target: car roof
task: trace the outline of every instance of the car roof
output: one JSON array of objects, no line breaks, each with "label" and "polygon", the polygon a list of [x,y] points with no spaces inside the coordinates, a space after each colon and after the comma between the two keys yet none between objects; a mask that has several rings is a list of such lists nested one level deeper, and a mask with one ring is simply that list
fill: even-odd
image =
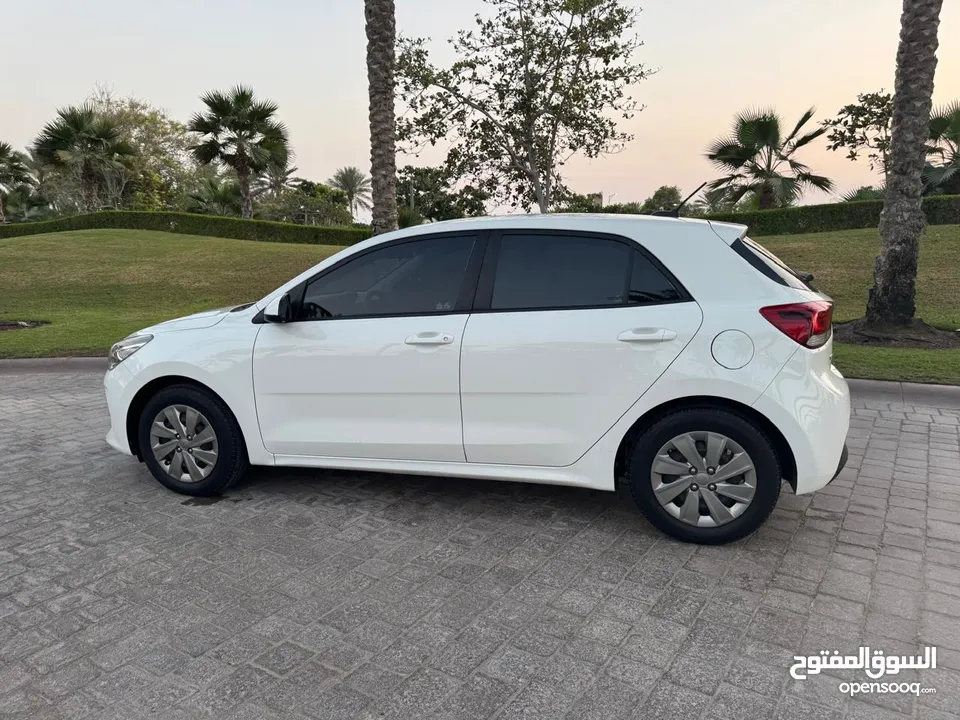
[{"label": "car roof", "polygon": [[642,232],[661,232],[688,231],[700,227],[704,230],[711,229],[726,242],[730,243],[744,235],[747,229],[746,225],[685,217],[676,218],[664,216],[599,213],[552,213],[548,214],[522,214],[475,217],[421,224],[375,237],[378,242],[430,233],[503,229],[554,230],[558,229],[620,233],[637,232],[639,226],[643,227]]}]

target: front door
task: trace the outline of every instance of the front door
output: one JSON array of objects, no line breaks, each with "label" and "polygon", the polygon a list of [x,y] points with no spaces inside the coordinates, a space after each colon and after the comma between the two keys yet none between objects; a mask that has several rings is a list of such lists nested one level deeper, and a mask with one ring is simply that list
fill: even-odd
[{"label": "front door", "polygon": [[461,365],[464,446],[467,462],[555,467],[572,465],[597,442],[664,372],[698,331],[703,315],[676,280],[637,244],[623,238],[567,232],[513,232],[491,239],[472,314],[465,329]]},{"label": "front door", "polygon": [[346,259],[307,282],[301,299],[295,299],[295,322],[263,325],[256,340],[253,359],[255,396],[262,437],[267,451],[282,455],[464,462],[459,383],[459,356],[476,278],[467,268],[478,268],[478,244],[475,235],[428,236],[389,243]]}]

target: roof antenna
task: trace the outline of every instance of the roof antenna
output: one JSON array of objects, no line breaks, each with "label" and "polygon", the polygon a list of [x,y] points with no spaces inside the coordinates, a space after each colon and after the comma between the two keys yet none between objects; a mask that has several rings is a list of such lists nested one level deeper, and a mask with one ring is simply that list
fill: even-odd
[{"label": "roof antenna", "polygon": [[685,199],[675,208],[671,210],[664,210],[652,212],[651,215],[656,216],[661,216],[679,218],[679,214],[681,209],[688,201],[699,193],[702,188],[709,183],[704,182],[691,194]]}]

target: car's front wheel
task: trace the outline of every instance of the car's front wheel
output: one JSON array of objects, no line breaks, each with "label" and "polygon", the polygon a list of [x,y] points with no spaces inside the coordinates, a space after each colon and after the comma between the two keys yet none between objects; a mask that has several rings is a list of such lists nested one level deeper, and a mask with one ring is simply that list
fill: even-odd
[{"label": "car's front wheel", "polygon": [[144,405],[139,422],[139,446],[144,461],[156,479],[166,487],[179,493],[196,496],[211,496],[220,494],[241,477],[248,467],[246,451],[239,425],[223,401],[208,391],[189,385],[174,385],[161,390]]},{"label": "car's front wheel", "polygon": [[703,408],[679,410],[663,417],[637,439],[628,461],[628,486],[633,500],[653,525],[677,539],[700,544],[725,544],[745,537],[760,527],[775,507],[780,492],[781,470],[776,452],[765,434],[744,417],[726,410]]}]

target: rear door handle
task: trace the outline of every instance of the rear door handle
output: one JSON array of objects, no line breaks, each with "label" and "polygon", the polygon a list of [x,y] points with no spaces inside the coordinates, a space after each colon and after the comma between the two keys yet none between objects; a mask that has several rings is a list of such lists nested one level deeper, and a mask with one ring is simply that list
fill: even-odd
[{"label": "rear door handle", "polygon": [[451,334],[435,332],[423,332],[408,336],[405,340],[405,344],[412,345],[442,345],[451,344],[455,338]]},{"label": "rear door handle", "polygon": [[618,340],[625,342],[652,343],[669,341],[677,338],[677,333],[672,330],[661,328],[634,328],[623,332],[618,335]]}]

